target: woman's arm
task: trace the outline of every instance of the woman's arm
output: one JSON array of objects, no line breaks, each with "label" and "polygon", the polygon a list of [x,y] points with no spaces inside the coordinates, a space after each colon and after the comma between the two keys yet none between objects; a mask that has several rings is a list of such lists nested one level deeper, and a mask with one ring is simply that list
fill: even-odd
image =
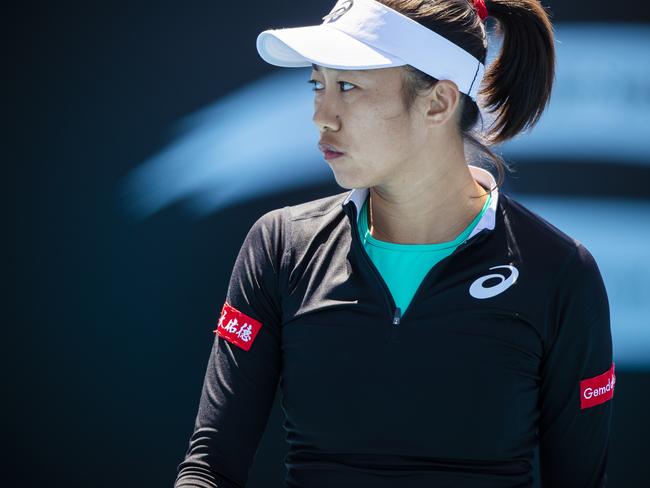
[{"label": "woman's arm", "polygon": [[265,427],[275,394],[281,369],[281,317],[280,268],[283,255],[282,231],[284,211],[280,209],[265,214],[252,226],[240,250],[231,275],[226,301],[215,330],[215,340],[209,359],[194,429],[184,461],[179,464],[175,488],[199,487],[204,488],[237,488],[245,486],[253,459]]},{"label": "woman's arm", "polygon": [[539,431],[540,443],[540,467],[542,486],[555,488],[570,487],[596,488],[606,486],[608,447],[615,378],[614,374],[608,298],[602,278],[594,258],[582,244],[577,244],[576,250],[558,276],[557,296],[551,297],[548,308],[551,342],[543,360],[540,402],[541,414]]}]

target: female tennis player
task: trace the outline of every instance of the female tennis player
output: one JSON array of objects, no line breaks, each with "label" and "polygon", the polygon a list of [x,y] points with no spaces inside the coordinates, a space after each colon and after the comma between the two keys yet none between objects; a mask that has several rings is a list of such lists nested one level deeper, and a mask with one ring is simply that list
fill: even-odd
[{"label": "female tennis player", "polygon": [[[194,430],[185,459],[179,464],[176,487],[244,487],[279,383],[288,445],[286,487],[309,488],[533,487],[537,451],[542,487],[605,487],[609,432],[615,381],[608,299],[599,268],[587,248],[499,190],[506,165],[488,146],[508,140],[536,123],[549,100],[554,76],[554,38],[547,13],[537,0],[340,0],[319,25],[262,31],[256,48],[266,62],[285,67],[311,66],[315,122],[320,134],[319,147],[344,193],[267,212],[252,226],[237,257],[215,333]],[[486,68],[486,17],[494,17],[503,42],[496,59]],[[499,172],[499,180],[465,156],[465,142],[490,157]],[[487,129],[481,126],[479,105],[495,117]]]}]

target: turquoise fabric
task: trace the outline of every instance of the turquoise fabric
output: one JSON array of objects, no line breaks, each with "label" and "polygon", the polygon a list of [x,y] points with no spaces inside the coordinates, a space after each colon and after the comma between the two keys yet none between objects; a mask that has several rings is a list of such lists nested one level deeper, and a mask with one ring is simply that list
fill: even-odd
[{"label": "turquoise fabric", "polygon": [[469,225],[454,240],[441,243],[429,244],[400,244],[378,240],[371,235],[368,226],[368,197],[365,201],[358,219],[358,228],[364,248],[378,270],[389,289],[398,307],[404,313],[411,301],[419,285],[430,269],[447,256],[454,252],[457,247],[464,242],[478,223],[489,206],[492,196],[490,192],[482,209]]}]

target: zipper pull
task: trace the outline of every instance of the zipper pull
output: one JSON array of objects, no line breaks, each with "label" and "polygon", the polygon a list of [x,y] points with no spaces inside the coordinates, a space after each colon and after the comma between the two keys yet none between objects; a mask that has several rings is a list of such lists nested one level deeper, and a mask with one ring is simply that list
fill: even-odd
[{"label": "zipper pull", "polygon": [[392,323],[394,325],[399,325],[401,320],[401,311],[399,307],[396,307]]}]

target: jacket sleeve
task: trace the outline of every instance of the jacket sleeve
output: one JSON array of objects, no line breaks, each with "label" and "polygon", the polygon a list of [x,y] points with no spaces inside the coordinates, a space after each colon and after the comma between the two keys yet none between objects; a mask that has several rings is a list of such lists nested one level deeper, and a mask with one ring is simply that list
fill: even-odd
[{"label": "jacket sleeve", "polygon": [[545,353],[541,369],[540,416],[539,429],[541,486],[557,488],[568,487],[594,488],[606,486],[607,474],[608,447],[615,381],[608,297],[599,269],[592,255],[582,244],[576,243],[576,249],[558,276],[557,294],[548,302],[550,343]]},{"label": "jacket sleeve", "polygon": [[245,486],[250,468],[261,437],[264,431],[273,402],[281,369],[281,269],[284,245],[284,208],[266,213],[251,227],[240,250],[232,271],[224,306],[216,326],[213,346],[209,358],[194,428],[185,458],[178,466],[175,487],[228,488]]}]

